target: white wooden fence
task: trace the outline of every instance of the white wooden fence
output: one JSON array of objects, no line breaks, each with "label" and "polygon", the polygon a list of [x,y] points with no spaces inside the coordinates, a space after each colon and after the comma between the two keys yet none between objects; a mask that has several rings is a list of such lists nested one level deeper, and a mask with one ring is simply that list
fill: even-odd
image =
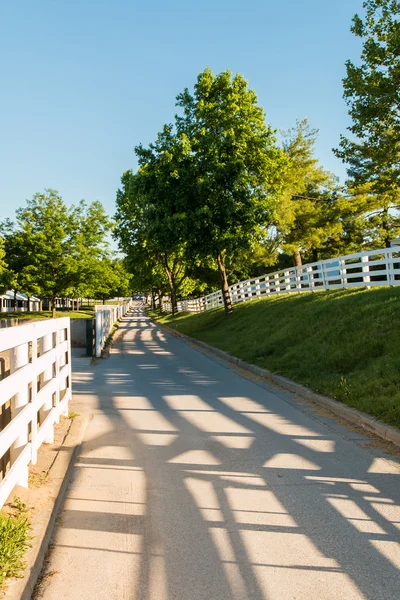
[{"label": "white wooden fence", "polygon": [[70,318],[60,318],[47,320],[0,330],[0,353],[9,366],[9,375],[0,380],[0,405],[2,407],[11,401],[11,421],[0,431],[0,458],[9,453],[10,459],[10,468],[4,472],[0,485],[0,507],[2,506],[16,484],[28,487],[28,463],[36,463],[38,449],[44,441],[52,443],[54,439],[54,425],[62,414],[68,414],[68,403],[71,397],[71,365]]},{"label": "white wooden fence", "polygon": [[132,305],[132,301],[113,305],[95,305],[95,314],[96,322],[95,320],[96,336],[96,357],[100,357],[102,349],[104,348],[106,341],[116,321],[127,313]]},{"label": "white wooden fence", "polygon": [[[266,296],[291,293],[309,292],[325,289],[345,289],[355,287],[391,286],[400,285],[400,246],[396,246],[387,249],[373,250],[334,258],[282,270],[250,279],[234,284],[229,287],[231,299],[234,304]],[[178,312],[198,312],[215,308],[223,305],[221,289],[208,295],[192,300],[183,300],[178,303]],[[170,309],[170,305],[165,304],[165,310]]]}]

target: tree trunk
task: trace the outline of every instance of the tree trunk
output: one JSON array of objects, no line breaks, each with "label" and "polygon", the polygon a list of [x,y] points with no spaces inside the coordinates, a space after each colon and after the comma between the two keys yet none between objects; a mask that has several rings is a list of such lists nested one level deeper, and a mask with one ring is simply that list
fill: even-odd
[{"label": "tree trunk", "polygon": [[42,312],[43,310],[43,302],[42,298],[40,298],[39,305],[39,312]]},{"label": "tree trunk", "polygon": [[13,307],[13,311],[14,313],[17,312],[17,302],[16,295],[17,297],[17,293],[14,289]]},{"label": "tree trunk", "polygon": [[31,302],[29,294],[27,297],[27,312],[31,312]]},{"label": "tree trunk", "polygon": [[388,210],[386,207],[384,210],[383,208],[382,227],[384,234],[385,249],[386,248],[390,248],[390,240],[391,242],[390,235],[390,227],[388,217]]},{"label": "tree trunk", "polygon": [[221,290],[224,304],[225,312],[226,315],[231,315],[233,310],[229,291],[229,287],[226,273],[225,262],[224,250],[223,252],[218,254],[217,256],[218,272],[221,286]]},{"label": "tree trunk", "polygon": [[161,291],[162,290],[158,290],[159,300],[159,313],[162,314],[163,312],[163,305],[162,301],[163,295]]},{"label": "tree trunk", "polygon": [[167,275],[170,289],[171,297],[171,301],[172,315],[176,315],[178,311],[177,308],[176,289],[174,276],[168,266],[165,266],[165,270]]},{"label": "tree trunk", "polygon": [[299,250],[298,250],[294,252],[292,256],[293,261],[293,265],[296,267],[298,266],[302,266],[302,260],[301,255]]},{"label": "tree trunk", "polygon": [[51,303],[52,305],[52,318],[56,318],[56,299],[53,295]]}]

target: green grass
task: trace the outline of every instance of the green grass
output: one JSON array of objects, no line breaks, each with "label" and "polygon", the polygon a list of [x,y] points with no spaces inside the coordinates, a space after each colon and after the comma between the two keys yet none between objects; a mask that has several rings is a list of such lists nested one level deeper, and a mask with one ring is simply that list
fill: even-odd
[{"label": "green grass", "polygon": [[313,389],[372,415],[391,425],[400,426],[400,288],[382,288],[369,290],[358,289],[278,296],[244,303],[234,307],[234,313],[226,318],[221,308],[196,315],[182,314],[176,317],[168,316],[156,317],[162,322],[183,333],[208,343],[242,359],[288,377]]},{"label": "green grass", "polygon": [[[0,313],[0,319],[8,319],[29,320],[46,319],[52,317],[52,311],[34,311],[32,312],[26,312],[20,313],[8,312]],[[66,317],[75,318],[94,318],[94,311],[87,309],[88,310],[72,311],[56,311],[56,318]]]},{"label": "green grass", "polygon": [[10,507],[10,512],[0,511],[0,587],[3,586],[7,578],[14,577],[20,577],[25,566],[24,557],[26,551],[30,544],[30,525],[27,516],[27,507],[17,498],[16,497]]}]

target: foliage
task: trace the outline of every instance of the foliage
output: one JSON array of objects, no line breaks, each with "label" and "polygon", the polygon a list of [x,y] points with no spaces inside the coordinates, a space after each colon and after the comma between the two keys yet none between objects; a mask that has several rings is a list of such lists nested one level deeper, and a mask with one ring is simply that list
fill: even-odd
[{"label": "foliage", "polygon": [[344,96],[353,124],[348,128],[353,137],[341,136],[340,147],[335,153],[349,164],[348,174],[356,186],[371,183],[375,193],[382,193],[389,197],[396,192],[399,184],[400,144],[400,20],[400,3],[396,0],[366,0],[363,4],[365,11],[364,19],[356,14],[353,19],[351,31],[362,40],[361,64],[357,66],[350,61],[346,63],[347,74],[344,80]]},{"label": "foliage", "polygon": [[77,206],[67,207],[59,194],[54,190],[48,190],[43,194],[35,194],[25,207],[16,210],[16,224],[6,221],[2,226],[3,234],[5,241],[6,259],[9,264],[8,277],[8,284],[16,290],[30,294],[34,293],[50,297],[54,303],[54,298],[71,294],[83,296],[91,284],[93,288],[94,264],[108,254],[107,236],[111,229],[112,225],[101,204],[97,202],[87,205],[83,200]]},{"label": "foliage", "polygon": [[130,171],[125,172],[121,179],[122,186],[117,193],[116,236],[119,240],[120,249],[126,253],[126,262],[133,276],[133,284],[137,290],[149,289],[163,297],[166,287],[170,288],[173,311],[176,311],[176,298],[180,287],[186,278],[186,259],[185,245],[181,242],[179,233],[173,222],[174,217],[168,218],[167,204],[171,202],[173,192],[168,186],[168,161],[165,157],[165,144],[169,143],[169,135],[165,129],[164,134],[160,134],[156,143],[145,149],[140,145],[136,149],[140,166],[138,173],[134,174]]},{"label": "foliage", "polygon": [[8,285],[7,269],[7,265],[5,261],[5,242],[4,238],[0,235],[0,292],[4,292],[7,289]]},{"label": "foliage", "polygon": [[279,181],[286,162],[283,153],[277,148],[275,134],[271,127],[266,125],[264,111],[258,104],[254,91],[248,88],[246,80],[239,74],[233,77],[228,70],[215,76],[208,67],[198,77],[193,94],[187,89],[177,97],[177,103],[183,114],[176,119],[177,136],[184,159],[182,163],[185,173],[182,177],[182,169],[174,171],[174,176],[178,181],[183,179],[183,193],[178,193],[178,205],[172,210],[183,224],[188,250],[192,256],[215,260],[218,268],[226,311],[231,311],[225,265],[226,259],[249,249],[262,238],[271,219],[274,195],[279,187]]},{"label": "foliage", "polygon": [[275,245],[275,250],[278,248],[293,256],[293,265],[302,264],[301,254],[314,261],[319,260],[322,247],[340,237],[342,227],[339,219],[337,202],[339,192],[337,180],[334,175],[320,166],[315,156],[315,145],[318,131],[309,126],[307,119],[297,121],[296,127],[286,132],[283,148],[288,158],[288,167],[283,176],[283,191],[277,204],[273,228],[270,232],[270,239]]},{"label": "foliage", "polygon": [[161,319],[165,323],[181,332],[199,339],[242,359],[288,377],[311,388],[379,418],[391,425],[400,427],[400,388],[399,371],[400,339],[393,335],[393,324],[400,321],[400,287],[366,290],[350,290],[324,291],[312,294],[294,294],[275,296],[238,305],[232,318],[224,319],[222,310],[218,309],[194,315],[187,314]]},{"label": "foliage", "polygon": [[7,263],[7,272],[3,275],[7,289],[13,289],[15,293],[21,290],[29,296],[38,292],[38,288],[33,280],[29,269],[30,259],[34,251],[32,247],[32,239],[24,232],[15,227],[14,223],[7,219],[1,225],[1,229],[4,241],[4,246]]},{"label": "foliage", "polygon": [[107,298],[118,297],[125,297],[131,295],[131,276],[126,270],[121,260],[117,259],[111,259],[106,257],[92,264],[92,272],[91,277],[93,281],[93,287],[89,290],[89,295],[93,297],[100,298],[105,302]]},{"label": "foliage", "polygon": [[26,551],[30,544],[30,538],[29,531],[30,527],[28,519],[26,515],[27,510],[24,504],[15,498],[11,508],[11,512],[7,514],[4,510],[0,511],[0,586],[2,586],[7,578],[14,577],[21,577],[21,572],[25,566],[24,557]]},{"label": "foliage", "polygon": [[[400,221],[399,212],[394,209],[393,199],[397,197],[397,204],[400,200],[400,190],[389,194],[376,192],[372,183],[355,186],[350,180],[347,186],[346,195],[341,197],[338,208],[342,225],[342,233],[338,248],[338,254],[346,254],[371,249],[377,249],[390,246],[390,240],[400,235]],[[332,253],[334,250],[331,245],[327,250]]]}]

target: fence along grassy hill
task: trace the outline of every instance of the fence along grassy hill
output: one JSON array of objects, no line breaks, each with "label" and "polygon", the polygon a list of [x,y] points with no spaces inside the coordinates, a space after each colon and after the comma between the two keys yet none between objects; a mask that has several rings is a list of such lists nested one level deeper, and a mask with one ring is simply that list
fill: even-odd
[{"label": "fence along grassy hill", "polygon": [[236,305],[230,319],[225,317],[222,309],[211,310],[198,314],[180,314],[176,317],[162,316],[161,321],[181,332],[208,343],[242,359],[288,377],[311,388],[379,418],[389,424],[400,428],[400,287],[386,288],[340,290],[273,296]]}]

